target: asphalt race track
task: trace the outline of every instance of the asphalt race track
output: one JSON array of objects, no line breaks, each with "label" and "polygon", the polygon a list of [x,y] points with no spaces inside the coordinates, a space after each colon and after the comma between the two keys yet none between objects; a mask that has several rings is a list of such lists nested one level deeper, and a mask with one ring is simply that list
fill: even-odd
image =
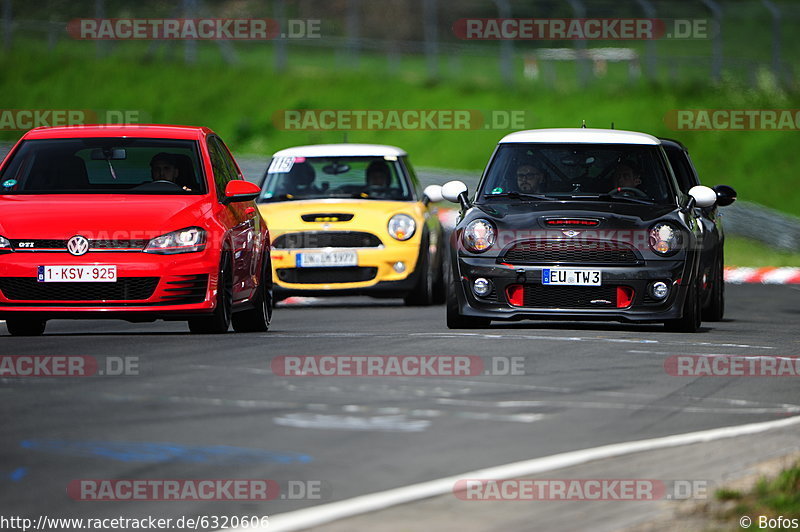
[{"label": "asphalt race track", "polygon": [[[800,414],[797,377],[676,377],[665,371],[665,360],[674,355],[800,356],[800,290],[789,286],[729,285],[726,321],[705,324],[698,334],[666,333],[658,326],[633,326],[615,323],[517,322],[475,331],[448,331],[444,324],[444,307],[408,308],[399,301],[340,297],[277,307],[270,333],[191,336],[184,322],[131,324],[119,321],[51,321],[43,338],[0,337],[0,355],[92,356],[104,369],[122,360],[130,364],[126,376],[1,378],[0,478],[7,515],[64,517],[273,515],[488,467],[602,445],[778,419]],[[491,357],[522,357],[523,374],[413,377],[276,376],[270,363],[280,355],[474,355],[491,367]],[[77,501],[67,493],[71,482],[82,479],[275,479],[281,486],[281,496],[272,501]],[[289,481],[319,488],[317,497],[283,491]],[[632,479],[623,459],[604,475]],[[406,524],[397,530],[426,530]]]}]

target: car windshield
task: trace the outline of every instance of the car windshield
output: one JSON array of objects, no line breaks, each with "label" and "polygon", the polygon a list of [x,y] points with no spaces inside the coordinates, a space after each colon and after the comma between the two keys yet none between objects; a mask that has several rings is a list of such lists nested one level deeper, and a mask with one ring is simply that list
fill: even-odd
[{"label": "car windshield", "polygon": [[665,166],[661,150],[658,146],[577,144],[503,144],[497,150],[479,191],[478,201],[491,201],[496,198],[509,198],[521,201],[543,199],[613,200],[664,203],[675,200],[669,182],[672,177]]},{"label": "car windshield", "polygon": [[372,200],[413,200],[411,188],[396,157],[275,157],[271,162],[265,178],[259,202],[268,202],[331,198],[354,198]]},{"label": "car windshield", "polygon": [[112,138],[26,140],[16,151],[0,175],[0,194],[201,194],[205,193],[203,174],[199,161],[196,142],[187,140]]}]

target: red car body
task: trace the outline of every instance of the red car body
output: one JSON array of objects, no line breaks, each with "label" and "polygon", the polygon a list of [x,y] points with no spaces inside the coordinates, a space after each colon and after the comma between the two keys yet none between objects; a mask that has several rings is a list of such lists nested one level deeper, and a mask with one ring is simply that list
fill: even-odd
[{"label": "red car body", "polygon": [[[242,173],[224,144],[208,127],[151,125],[38,128],[25,133],[0,165],[3,186],[17,182],[5,173],[17,153],[30,141],[72,139],[101,144],[103,139],[149,139],[175,139],[192,142],[197,155],[195,193],[163,192],[142,194],[124,190],[115,193],[29,192],[6,193],[0,187],[0,234],[10,246],[0,247],[0,317],[23,334],[40,334],[35,324],[50,319],[104,317],[147,322],[156,319],[189,320],[193,332],[222,332],[220,325],[233,320],[235,329],[249,330],[247,326],[237,327],[237,312],[246,311],[249,318],[258,306],[271,317],[271,275],[268,230],[253,201],[260,188],[244,180]],[[116,282],[40,282],[37,276],[43,266],[115,265]],[[186,228],[200,228],[205,231],[204,245],[196,251],[171,254],[143,252],[153,238]],[[77,257],[65,248],[67,241],[78,234],[89,240],[89,251]],[[209,322],[215,315],[223,320],[211,327]],[[228,174],[220,170],[228,156]]]}]

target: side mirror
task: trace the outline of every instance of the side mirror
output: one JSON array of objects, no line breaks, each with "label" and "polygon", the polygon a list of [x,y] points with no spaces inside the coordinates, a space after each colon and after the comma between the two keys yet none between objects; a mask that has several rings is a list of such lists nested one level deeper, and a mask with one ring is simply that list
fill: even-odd
[{"label": "side mirror", "polygon": [[697,207],[704,208],[713,206],[717,200],[717,193],[712,189],[706,186],[700,185],[692,187],[689,191],[689,195],[694,198]]},{"label": "side mirror", "polygon": [[429,185],[423,191],[425,203],[435,203],[439,202],[443,200],[442,191],[443,186],[437,185]]},{"label": "side mirror", "polygon": [[712,188],[715,191],[717,199],[717,205],[722,207],[727,206],[731,204],[736,201],[737,197],[736,191],[732,187],[725,185],[718,185]]},{"label": "side mirror", "polygon": [[456,180],[445,183],[442,187],[442,197],[446,200],[455,203],[459,203],[464,210],[470,207],[467,198],[468,187],[465,183]]},{"label": "side mirror", "polygon": [[248,181],[240,180],[232,180],[226,185],[225,192],[225,196],[222,200],[222,203],[227,205],[231,203],[249,201],[256,199],[261,194],[261,188],[257,185]]}]

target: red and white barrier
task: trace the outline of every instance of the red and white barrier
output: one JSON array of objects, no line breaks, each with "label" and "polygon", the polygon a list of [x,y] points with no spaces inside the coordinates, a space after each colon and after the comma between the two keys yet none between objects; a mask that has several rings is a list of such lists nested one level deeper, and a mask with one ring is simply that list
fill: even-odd
[{"label": "red and white barrier", "polygon": [[796,267],[765,267],[759,268],[737,267],[725,267],[725,281],[732,284],[750,283],[773,284],[800,284],[800,268]]}]

